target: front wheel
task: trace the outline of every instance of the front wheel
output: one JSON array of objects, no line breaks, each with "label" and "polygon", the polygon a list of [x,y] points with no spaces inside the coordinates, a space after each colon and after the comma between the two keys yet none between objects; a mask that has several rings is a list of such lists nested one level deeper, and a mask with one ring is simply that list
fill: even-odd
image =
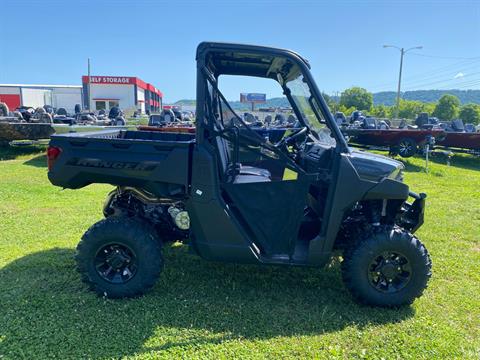
[{"label": "front wheel", "polygon": [[406,158],[413,156],[418,152],[418,146],[415,140],[411,138],[402,138],[398,143],[398,144],[393,147],[393,151],[391,152],[399,154],[401,157]]},{"label": "front wheel", "polygon": [[390,227],[376,231],[346,250],[342,264],[342,273],[345,285],[356,299],[361,302],[369,305],[387,307],[392,307],[410,304],[417,298],[421,296],[431,275],[431,260],[425,247],[415,236],[400,227]]},{"label": "front wheel", "polygon": [[127,217],[120,216],[107,218],[96,223],[85,233],[77,247],[76,261],[78,269],[84,282],[88,284],[98,295],[113,298],[134,297],[143,294],[153,286],[159,276],[163,266],[160,242],[155,232],[147,223]]}]

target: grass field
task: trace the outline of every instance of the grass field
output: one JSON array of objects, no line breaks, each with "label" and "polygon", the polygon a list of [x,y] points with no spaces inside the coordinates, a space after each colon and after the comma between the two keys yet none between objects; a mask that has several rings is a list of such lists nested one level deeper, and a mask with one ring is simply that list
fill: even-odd
[{"label": "grass field", "polygon": [[189,254],[184,246],[176,244],[165,249],[166,266],[160,280],[151,293],[139,299],[114,301],[96,297],[81,283],[73,260],[74,248],[85,230],[102,217],[101,206],[110,186],[96,185],[75,191],[61,189],[51,186],[46,177],[45,159],[40,148],[0,150],[0,293],[0,359],[87,358],[277,358],[480,359],[480,158],[456,156],[449,167],[441,157],[431,164],[429,173],[423,172],[423,160],[415,158],[407,161],[406,181],[414,191],[428,192],[426,222],[417,234],[429,249],[433,263],[433,276],[424,295],[410,307],[394,310],[364,307],[354,303],[341,281],[338,258],[327,269],[305,269],[210,263]]}]

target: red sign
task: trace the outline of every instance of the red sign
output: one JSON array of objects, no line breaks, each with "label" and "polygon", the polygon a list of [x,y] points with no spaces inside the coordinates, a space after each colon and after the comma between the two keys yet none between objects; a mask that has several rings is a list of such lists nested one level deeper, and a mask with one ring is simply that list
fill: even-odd
[{"label": "red sign", "polygon": [[[90,84],[98,84],[121,85],[137,85],[140,89],[148,90],[156,94],[160,97],[164,97],[161,91],[160,91],[152,85],[146,83],[142,80],[136,77],[116,76],[90,76]],[[89,84],[89,77],[84,75],[82,78],[82,84]]]},{"label": "red sign", "polygon": [[[126,77],[106,76],[90,76],[90,83],[93,84],[124,84],[122,85],[135,84],[136,82],[136,78],[134,77]],[[88,83],[88,76],[84,76],[83,83]]]}]

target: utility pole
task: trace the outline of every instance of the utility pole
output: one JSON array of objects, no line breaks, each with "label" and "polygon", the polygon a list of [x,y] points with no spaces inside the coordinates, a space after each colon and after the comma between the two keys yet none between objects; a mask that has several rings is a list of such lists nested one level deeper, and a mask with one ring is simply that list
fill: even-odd
[{"label": "utility pole", "polygon": [[90,64],[90,58],[88,58],[88,81],[87,88],[88,94],[87,105],[88,109],[87,109],[90,113],[91,109],[91,87],[90,85],[91,81]]},{"label": "utility pole", "polygon": [[400,100],[401,86],[401,82],[403,63],[403,57],[408,51],[416,49],[421,49],[424,47],[422,46],[418,46],[410,48],[406,50],[402,47],[402,48],[392,45],[383,45],[384,48],[390,47],[395,48],[400,51],[401,54],[400,59],[400,65],[398,83],[397,92],[396,103],[394,119],[398,119],[399,109]]}]

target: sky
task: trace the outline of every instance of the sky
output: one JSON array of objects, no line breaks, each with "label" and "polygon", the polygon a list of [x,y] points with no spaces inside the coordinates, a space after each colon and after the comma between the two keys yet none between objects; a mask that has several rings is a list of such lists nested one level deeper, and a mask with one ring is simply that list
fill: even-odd
[{"label": "sky", "polygon": [[[352,86],[361,86],[370,91],[395,91],[397,87],[400,53],[396,48],[383,48],[384,43],[406,48],[423,46],[422,50],[411,50],[405,55],[401,91],[423,89],[480,89],[480,1],[410,1],[279,1],[246,0],[240,1],[178,1],[118,0],[114,1],[24,0],[0,0],[2,12],[0,24],[0,83],[55,84],[81,85],[81,76],[87,72],[87,58],[91,59],[92,75],[136,76],[154,85],[164,93],[164,103],[195,98],[195,49],[200,41],[222,41],[274,46],[294,50],[309,60],[318,87],[328,94],[334,94]],[[239,92],[266,92],[268,98],[280,95],[275,83],[245,81],[241,83],[232,81],[225,83],[223,91],[228,99],[239,99]]]}]

